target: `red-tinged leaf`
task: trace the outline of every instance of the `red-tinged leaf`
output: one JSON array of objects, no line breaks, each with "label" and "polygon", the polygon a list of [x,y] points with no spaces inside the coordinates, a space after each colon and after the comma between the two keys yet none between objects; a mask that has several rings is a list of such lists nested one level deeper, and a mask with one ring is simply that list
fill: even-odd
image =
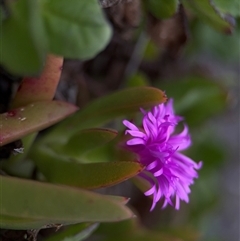
[{"label": "red-tinged leaf", "polygon": [[39,131],[48,127],[56,123],[75,112],[77,109],[77,107],[71,104],[66,103],[57,101],[42,101],[40,102],[36,102],[20,108],[9,111],[0,115],[1,130],[0,135],[0,146],[4,145],[27,135],[34,132]]},{"label": "red-tinged leaf", "polygon": [[35,102],[39,101],[52,100],[55,94],[58,83],[60,78],[63,61],[63,57],[58,57],[51,55],[49,55],[46,60],[45,66],[43,71],[39,77],[24,77],[19,87],[11,105],[13,108],[17,108]]}]

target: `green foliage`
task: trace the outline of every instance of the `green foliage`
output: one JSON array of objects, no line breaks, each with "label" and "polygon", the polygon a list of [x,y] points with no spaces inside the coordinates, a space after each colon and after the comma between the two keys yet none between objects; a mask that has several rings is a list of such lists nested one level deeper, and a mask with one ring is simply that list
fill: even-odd
[{"label": "green foliage", "polygon": [[[89,189],[113,185],[137,175],[143,168],[139,163],[135,162],[135,158],[130,155],[118,155],[117,163],[113,158],[119,152],[115,148],[117,137],[114,131],[103,129],[82,130],[85,126],[101,123],[114,117],[125,115],[130,113],[138,111],[141,106],[150,107],[156,103],[165,101],[165,94],[156,88],[134,88],[122,91],[105,97],[90,105],[84,110],[82,110],[83,114],[73,116],[69,121],[79,123],[79,115],[86,122],[84,127],[75,126],[77,129],[71,131],[65,139],[66,145],[61,152],[61,143],[54,134],[51,143],[40,140],[32,147],[28,158],[32,159],[42,173],[46,177],[48,181],[72,186],[83,187]],[[76,108],[68,104],[56,102],[43,101],[34,103],[16,110],[16,118],[19,110],[24,115],[24,121],[30,121],[20,128],[20,126],[13,123],[16,129],[12,135],[11,133],[11,138],[18,138],[33,131],[39,130],[54,123],[51,119],[51,115],[57,122],[58,113],[61,113],[61,119],[64,115],[64,109],[69,113],[71,107],[75,112]],[[30,228],[42,226],[48,220],[37,220],[33,217],[20,216],[16,215],[9,221],[10,213],[6,214],[6,224],[10,228]],[[83,154],[86,162],[90,151],[90,162],[98,162],[99,155],[94,152],[96,149],[101,151],[103,154],[101,161],[106,161],[98,163],[81,164],[81,157]],[[16,226],[11,226],[12,221],[20,219],[21,223]],[[48,213],[53,220],[52,222],[58,222],[52,213]],[[18,211],[23,213],[24,207],[19,206]],[[7,123],[5,120],[4,125],[4,130],[7,131]],[[6,170],[15,171],[6,165]],[[19,166],[18,159],[15,165],[16,169]],[[109,156],[109,151],[115,153]],[[35,121],[39,126],[34,126]],[[23,187],[28,184],[23,183]],[[39,192],[44,192],[44,190],[39,190]],[[68,199],[68,194],[66,194],[66,199]],[[66,128],[70,127],[67,123]],[[91,123],[92,117],[94,121]],[[75,145],[79,142],[80,145]],[[30,193],[30,196],[35,195]],[[22,132],[18,133],[21,129]],[[83,130],[79,132],[75,131]],[[43,209],[43,212],[47,211]]]},{"label": "green foliage", "polygon": [[147,2],[146,0],[146,5],[149,10],[155,17],[160,19],[169,18],[174,15],[177,11],[179,5],[179,1],[177,0],[148,0]]},{"label": "green foliage", "polygon": [[[166,98],[164,93],[158,89],[147,87],[137,87],[120,91],[101,98],[91,104],[63,122],[42,139],[39,140],[32,148],[30,157],[49,181],[88,188],[94,188],[113,185],[134,176],[142,170],[142,166],[135,162],[136,158],[130,153],[125,152],[116,147],[120,139],[116,136],[116,132],[104,129],[95,129],[83,130],[88,127],[99,125],[104,122],[112,120],[114,118],[136,112],[142,107],[150,107],[157,103],[163,103]],[[93,163],[91,164],[81,164],[79,163]],[[110,161],[109,164],[104,162]],[[66,128],[66,131],[62,131]]]},{"label": "green foliage", "polygon": [[[75,189],[65,186],[60,186],[9,177],[0,176],[1,184],[1,211],[0,209],[1,220],[0,227],[10,229],[27,229],[40,228],[46,225],[55,223],[68,224],[72,224],[80,222],[94,222],[119,221],[129,218],[133,216],[132,212],[119,201],[110,197],[104,196],[83,190]],[[15,197],[16,193],[18,193],[17,202]]]},{"label": "green foliage", "polygon": [[[111,162],[106,162],[103,157],[103,162],[99,162],[97,154],[95,157],[94,163],[81,163],[81,156],[74,160],[71,156],[66,156],[60,155],[54,152],[50,149],[44,148],[36,150],[33,150],[30,156],[34,161],[41,172],[42,172],[49,182],[64,184],[71,186],[75,186],[88,189],[93,189],[111,186],[126,180],[136,175],[143,170],[143,166],[139,163],[134,161],[134,159],[127,161],[123,159],[120,161],[111,160]],[[106,152],[109,150],[107,148]],[[118,158],[121,159],[121,156]]]},{"label": "green foliage", "polygon": [[95,128],[97,129],[85,129],[80,131],[72,136],[66,144],[58,150],[57,149],[58,153],[60,151],[64,156],[64,154],[73,157],[71,158],[75,158],[82,159],[78,162],[85,163],[84,159],[84,155],[89,152],[108,143],[112,140],[117,137],[117,132],[113,130],[105,129],[99,129]]},{"label": "green foliage", "polygon": [[195,13],[197,17],[208,24],[212,27],[216,29],[216,30],[226,34],[231,34],[234,28],[234,26],[233,22],[229,20],[229,17],[219,11],[218,6],[216,6],[212,0],[204,0],[200,1],[196,0],[184,0],[183,2],[184,6],[188,7]]},{"label": "green foliage", "polygon": [[215,1],[217,7],[219,8],[221,12],[225,13],[230,14],[235,17],[236,17],[240,16],[240,2],[237,0],[228,0],[230,1],[222,0],[214,0],[214,3]]},{"label": "green foliage", "polygon": [[39,169],[46,177],[48,182],[63,184],[70,186],[74,186],[79,187],[86,189],[94,189],[112,186],[122,182],[138,174],[143,170],[143,166],[136,162],[125,161],[109,162],[97,163],[83,164],[71,162],[65,162],[59,158],[61,160],[52,159],[48,157],[43,161],[37,159],[35,160],[36,164]]},{"label": "green foliage", "polygon": [[46,0],[40,1],[21,0],[17,1],[11,1],[8,7],[11,15],[3,19],[3,10],[1,6],[1,37],[0,41],[1,45],[1,57],[0,62],[8,69],[12,72],[17,74],[30,75],[38,73],[41,69],[45,55],[49,52],[66,57],[71,58],[87,59],[94,56],[105,47],[109,40],[111,35],[111,30],[104,17],[101,9],[97,1],[93,0],[68,0]]},{"label": "green foliage", "polygon": [[1,47],[0,52],[1,57],[0,59],[0,63],[7,67],[11,72],[21,74],[33,74],[39,72],[42,66],[43,61],[47,50],[47,45],[44,26],[40,11],[39,1],[25,0],[21,0],[19,1],[11,1],[9,5],[10,13],[10,17],[6,18],[1,21],[1,30],[0,43]]},{"label": "green foliage", "polygon": [[97,1],[93,0],[52,0],[42,0],[42,7],[43,17],[47,34],[49,41],[49,48],[50,52],[69,58],[73,58],[88,59],[96,55],[99,51],[103,49],[108,42],[111,36],[111,30],[106,21],[99,6]]}]

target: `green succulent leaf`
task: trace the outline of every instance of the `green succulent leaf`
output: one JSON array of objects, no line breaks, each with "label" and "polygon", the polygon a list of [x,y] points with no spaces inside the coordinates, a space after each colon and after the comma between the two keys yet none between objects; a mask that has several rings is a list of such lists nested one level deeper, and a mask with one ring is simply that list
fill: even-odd
[{"label": "green succulent leaf", "polygon": [[[10,16],[5,18],[1,20],[0,53],[0,63],[4,65],[7,69],[13,73],[17,74],[26,75],[35,74],[41,70],[46,51],[46,41],[45,32],[39,6],[39,1],[25,0],[20,0],[18,1],[7,1],[8,5]],[[1,15],[3,15],[3,10],[1,10]]]},{"label": "green succulent leaf", "polygon": [[[84,108],[76,113],[71,117],[67,119],[59,125],[51,132],[46,136],[48,141],[59,142],[65,143],[72,135],[82,129],[96,127],[107,122],[111,121],[115,118],[120,117],[126,115],[131,115],[137,112],[139,112],[140,108],[149,108],[155,105],[165,102],[167,98],[164,92],[159,89],[150,87],[136,87],[122,90],[109,95],[105,96],[94,101]],[[45,137],[43,141],[46,141]]]},{"label": "green succulent leaf", "polygon": [[0,176],[0,198],[1,202],[0,217],[1,217],[0,228],[11,229],[22,229],[43,228],[50,224],[71,224],[83,222],[108,222],[124,220],[132,217],[133,213],[120,201],[110,197],[75,188],[44,183],[4,176]]},{"label": "green succulent leaf", "polygon": [[179,3],[179,1],[177,0],[148,0],[147,2],[146,0],[146,5],[150,12],[157,18],[162,19],[169,18],[174,15],[177,11]]},{"label": "green succulent leaf", "polygon": [[97,129],[88,129],[82,130],[77,133],[71,137],[67,143],[63,146],[59,146],[58,150],[56,151],[59,151],[65,155],[74,158],[79,158],[79,159],[85,154],[92,150],[102,146],[108,143],[112,140],[117,137],[117,132],[113,130],[96,128]]},{"label": "green succulent leaf", "polygon": [[89,163],[85,164],[81,163],[76,159],[72,159],[68,157],[64,157],[62,154],[58,155],[50,149],[44,148],[32,152],[31,157],[39,169],[44,175],[49,182],[62,184],[79,187],[87,189],[93,189],[105,187],[114,185],[124,181],[136,175],[142,171],[144,167],[140,163],[133,161],[124,161],[124,159],[121,161],[103,162]]},{"label": "green succulent leaf", "polygon": [[42,11],[46,30],[49,42],[49,47],[51,52],[69,58],[74,58],[87,59],[94,56],[106,46],[111,36],[111,29],[104,17],[102,10],[96,0],[46,0],[42,1]]},{"label": "green succulent leaf", "polygon": [[48,165],[54,167],[54,171],[50,170],[49,166],[48,166],[48,170],[44,169],[43,171],[43,167],[38,164],[39,169],[41,170],[50,182],[55,183],[63,184],[71,186],[75,186],[87,189],[94,189],[111,186],[115,185],[128,179],[138,174],[143,170],[143,166],[141,164],[134,162],[113,162],[99,163],[83,164],[67,162],[62,162],[60,163],[51,161]]},{"label": "green succulent leaf", "polygon": [[[51,148],[57,153],[62,155],[60,156],[65,156],[66,158],[73,159],[80,163],[93,163],[100,162],[123,161],[132,161],[136,160],[135,155],[124,148],[121,147],[125,141],[126,137],[121,133],[117,134],[117,132],[109,129],[104,129],[96,128],[94,129],[87,129],[80,131],[70,138],[70,139],[65,145],[61,145],[52,143]],[[36,149],[40,152],[39,148]]]},{"label": "green succulent leaf", "polygon": [[222,12],[227,14],[231,14],[232,16],[236,17],[240,16],[240,2],[237,0],[227,0],[229,1],[223,0],[214,0],[214,1],[216,5],[219,9]]},{"label": "green succulent leaf", "polygon": [[222,12],[220,12],[219,8],[216,6],[214,1],[210,0],[200,0],[202,1],[196,0],[183,0],[183,4],[187,7],[194,11],[194,12],[198,18],[207,23],[211,26],[218,31],[219,31],[226,34],[230,34],[233,32],[235,23],[234,19],[230,16],[226,15]]},{"label": "green succulent leaf", "polygon": [[58,101],[43,101],[39,102],[36,102],[23,107],[12,110],[7,112],[0,115],[1,128],[0,139],[0,144],[1,146],[16,140],[34,132],[39,131],[48,127],[58,122],[63,119],[77,110],[77,107],[70,104]]},{"label": "green succulent leaf", "polygon": [[[0,228],[13,229],[17,229],[22,230],[31,228],[32,229],[44,228],[44,226],[48,223],[46,220],[30,218],[23,218],[18,216],[10,215],[5,215],[0,212],[1,221],[0,226]],[[1,177],[0,179],[1,181]]]}]

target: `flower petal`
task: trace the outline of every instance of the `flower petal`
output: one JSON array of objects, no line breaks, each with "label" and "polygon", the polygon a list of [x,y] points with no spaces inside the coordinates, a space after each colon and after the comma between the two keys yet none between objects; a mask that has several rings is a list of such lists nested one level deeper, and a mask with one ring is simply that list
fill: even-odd
[{"label": "flower petal", "polygon": [[145,143],[143,139],[139,138],[135,138],[127,141],[127,145],[131,145],[129,146],[134,145],[144,145]]},{"label": "flower petal", "polygon": [[139,131],[137,130],[139,130],[135,125],[130,122],[126,120],[125,119],[122,123],[128,128],[131,130]]}]

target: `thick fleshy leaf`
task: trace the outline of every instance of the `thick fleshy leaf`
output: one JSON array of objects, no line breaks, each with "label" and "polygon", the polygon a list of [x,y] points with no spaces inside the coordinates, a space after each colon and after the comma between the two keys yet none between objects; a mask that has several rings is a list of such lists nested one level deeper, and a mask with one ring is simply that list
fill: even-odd
[{"label": "thick fleshy leaf", "polygon": [[[109,129],[103,129],[98,128],[94,129],[89,129],[83,130],[76,134],[70,138],[69,142],[63,145],[51,143],[51,148],[59,155],[67,157],[69,159],[73,159],[80,163],[93,163],[100,162],[123,161],[135,161],[136,159],[135,154],[121,147],[125,142],[126,136],[122,133],[117,134],[117,132]],[[39,147],[36,151],[45,151]],[[33,155],[33,160],[36,155]]]},{"label": "thick fleshy leaf", "polygon": [[71,136],[78,131],[86,128],[90,128],[95,127],[112,120],[115,118],[130,114],[131,115],[137,112],[142,108],[146,109],[158,104],[165,102],[167,98],[164,92],[159,89],[151,87],[136,87],[122,90],[118,92],[105,96],[94,101],[87,106],[83,109],[79,111],[59,125],[47,136],[48,140],[61,141],[67,141],[67,136]]},{"label": "thick fleshy leaf", "polygon": [[[1,203],[0,216],[1,218],[0,227],[8,229],[23,229],[40,228],[44,225],[57,223],[58,224],[72,224],[82,222],[101,222],[118,221],[130,218],[133,216],[132,212],[121,203],[109,197],[94,193],[84,190],[62,186],[26,180],[4,176],[0,176],[0,197]],[[18,194],[16,199],[16,193]]]},{"label": "thick fleshy leaf", "polygon": [[63,61],[64,58],[51,55],[48,55],[46,60],[44,69],[39,78],[27,77],[23,78],[23,79],[11,104],[11,108],[17,108],[34,102],[41,101],[52,100],[55,94],[58,83],[60,78]]},{"label": "thick fleshy leaf", "polygon": [[58,155],[49,149],[41,150],[37,149],[35,154],[32,150],[31,157],[39,169],[44,175],[49,182],[62,184],[79,187],[87,189],[93,189],[105,187],[114,185],[124,181],[136,175],[143,170],[144,167],[139,163],[132,161],[102,162],[84,164],[80,163],[76,160],[65,157],[61,155]]},{"label": "thick fleshy leaf", "polygon": [[1,55],[0,61],[7,69],[13,73],[25,75],[28,74],[35,74],[40,71],[42,67],[42,63],[46,52],[46,43],[45,32],[40,12],[39,1],[25,0],[21,0],[19,1],[7,1],[9,9],[10,14],[1,23],[1,32],[0,41],[1,47],[0,51]]},{"label": "thick fleshy leaf", "polygon": [[204,21],[217,30],[221,32],[226,34],[230,34],[233,32],[235,25],[235,20],[230,15],[226,15],[223,13],[221,13],[215,4],[214,1],[210,0],[200,0],[202,1],[196,0],[183,0],[183,4],[193,10],[196,15],[203,21]]},{"label": "thick fleshy leaf", "polygon": [[36,102],[20,108],[12,110],[0,115],[1,125],[0,141],[0,145],[4,145],[20,138],[29,134],[46,128],[56,123],[63,119],[77,110],[77,107],[67,103],[56,101],[43,101],[39,102]]},{"label": "thick fleshy leaf", "polygon": [[86,153],[91,150],[103,145],[114,139],[117,135],[117,132],[109,129],[100,129],[95,128],[97,129],[90,129],[82,130],[77,133],[71,137],[67,143],[63,146],[58,145],[58,150],[66,156],[74,157],[76,158],[80,158]]},{"label": "thick fleshy leaf", "polygon": [[[11,108],[17,108],[38,101],[52,100],[55,94],[56,90],[60,77],[61,73],[61,69],[63,62],[63,58],[52,55],[48,55],[45,64],[43,71],[39,78],[29,78],[25,77],[18,88],[17,92],[11,103]],[[24,160],[27,155],[30,148],[37,135],[37,131],[23,138],[22,139],[23,146],[25,151],[19,155],[11,155],[10,159],[8,159],[8,162],[5,162],[5,169],[17,176],[23,176],[22,170],[25,170],[24,174],[25,178],[29,170],[25,165],[27,163],[21,164],[17,162],[23,160]]]},{"label": "thick fleshy leaf", "polygon": [[[17,108],[38,101],[52,100],[55,94],[58,83],[60,78],[62,65],[63,63],[63,58],[52,55],[48,55],[46,60],[45,65],[40,77],[36,78],[30,78],[24,77],[11,103],[11,108]],[[23,146],[25,151],[19,155],[11,155],[10,159],[8,159],[8,162],[5,162],[5,168],[12,173],[13,172],[19,174],[16,176],[22,176],[23,173],[17,172],[21,169],[28,169],[26,168],[18,168],[22,165],[16,162],[24,159],[27,155],[30,148],[37,135],[37,131],[23,138],[22,139]]]},{"label": "thick fleshy leaf", "polygon": [[178,0],[147,0],[146,3],[147,7],[153,15],[157,18],[161,19],[168,18],[172,16],[176,13],[178,8],[179,2]]},{"label": "thick fleshy leaf", "polygon": [[125,144],[127,140],[127,136],[122,132],[120,132],[120,133],[110,140],[102,145],[95,146],[95,148],[88,149],[88,151],[83,153],[79,153],[79,157],[77,158],[78,162],[83,163],[91,163],[102,162],[123,161],[129,161],[131,162],[137,160],[137,155],[123,147]]},{"label": "thick fleshy leaf", "polygon": [[[0,228],[13,229],[23,230],[26,229],[33,229],[44,228],[45,225],[49,223],[47,222],[46,221],[46,220],[30,218],[22,218],[17,216],[11,215],[4,215],[0,212],[1,221],[0,226]],[[1,176],[0,179],[1,181]]]},{"label": "thick fleshy leaf", "polygon": [[111,29],[104,17],[102,10],[97,1],[98,0],[49,0],[41,1],[42,5],[42,10],[45,23],[45,26],[48,37],[50,51],[58,55],[62,55],[68,58],[77,58],[86,59],[94,56],[106,46],[111,36]]},{"label": "thick fleshy leaf", "polygon": [[113,162],[99,163],[83,164],[67,162],[55,162],[51,161],[48,165],[48,170],[43,170],[39,163],[37,164],[39,168],[47,178],[50,182],[69,185],[83,188],[88,189],[95,189],[99,188],[112,186],[124,181],[138,174],[143,170],[143,166],[136,162]]}]

